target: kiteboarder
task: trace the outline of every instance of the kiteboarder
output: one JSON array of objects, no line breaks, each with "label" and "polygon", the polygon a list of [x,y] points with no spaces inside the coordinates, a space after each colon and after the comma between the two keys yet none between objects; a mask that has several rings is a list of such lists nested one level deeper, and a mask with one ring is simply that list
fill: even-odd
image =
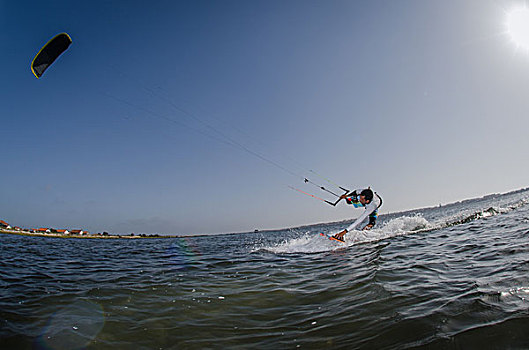
[{"label": "kiteboarder", "polygon": [[352,224],[342,231],[334,235],[333,237],[343,242],[345,234],[361,225],[364,220],[369,217],[367,225],[363,227],[363,230],[368,230],[375,227],[378,210],[382,204],[382,198],[375,192],[374,192],[369,188],[366,189],[356,190],[351,193],[345,194],[340,197],[341,199],[345,199],[348,204],[352,205],[356,208],[361,207],[365,207],[364,213],[357,218]]}]

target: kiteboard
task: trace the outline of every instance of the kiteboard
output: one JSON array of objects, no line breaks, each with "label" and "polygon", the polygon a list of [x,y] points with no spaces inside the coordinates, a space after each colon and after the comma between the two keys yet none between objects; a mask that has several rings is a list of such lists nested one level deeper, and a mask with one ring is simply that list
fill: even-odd
[{"label": "kiteboard", "polygon": [[320,232],[320,235],[324,237],[327,237],[328,239],[342,243],[346,244],[344,243],[346,242],[342,239],[335,238],[335,237],[326,233],[322,232]]}]

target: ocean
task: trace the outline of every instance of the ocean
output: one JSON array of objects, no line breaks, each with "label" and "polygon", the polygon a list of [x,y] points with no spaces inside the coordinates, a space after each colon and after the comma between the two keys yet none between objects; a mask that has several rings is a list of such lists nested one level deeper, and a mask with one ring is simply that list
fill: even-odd
[{"label": "ocean", "polygon": [[348,233],[346,245],[319,236],[320,231],[334,233],[348,223],[333,223],[266,232],[173,238],[107,240],[0,235],[0,349],[416,349],[529,349],[529,190],[520,190],[512,193],[493,195],[438,207],[381,215],[374,231]]}]

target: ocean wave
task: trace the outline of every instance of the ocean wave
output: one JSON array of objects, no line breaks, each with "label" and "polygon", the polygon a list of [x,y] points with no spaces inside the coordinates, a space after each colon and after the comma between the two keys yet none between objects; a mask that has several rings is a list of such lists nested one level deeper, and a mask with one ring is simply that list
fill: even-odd
[{"label": "ocean wave", "polygon": [[422,348],[527,348],[527,311],[529,292],[527,239],[529,211],[526,192],[477,199],[439,207],[382,215],[374,230],[348,233],[345,245],[320,236],[319,232],[336,233],[348,223],[341,222],[266,232],[156,240],[63,240],[0,234],[0,254],[2,265],[0,308],[3,323],[0,329],[0,348],[19,349],[42,348],[194,348],[247,348],[272,349],[280,348],[395,349]]},{"label": "ocean wave", "polygon": [[[348,233],[345,237],[345,244],[329,240],[319,235],[319,232],[312,230],[300,232],[297,237],[288,238],[279,243],[261,246],[252,250],[255,252],[261,250],[279,254],[302,253],[317,253],[341,249],[359,244],[376,242],[394,237],[412,234],[432,231],[440,229],[469,223],[477,220],[511,212],[527,204],[527,200],[523,199],[516,202],[503,206],[489,207],[485,209],[479,209],[472,211],[465,211],[430,222],[420,214],[409,216],[403,216],[391,219],[380,226],[371,230],[356,230]],[[334,230],[325,233],[332,235],[337,233],[341,230]]]}]

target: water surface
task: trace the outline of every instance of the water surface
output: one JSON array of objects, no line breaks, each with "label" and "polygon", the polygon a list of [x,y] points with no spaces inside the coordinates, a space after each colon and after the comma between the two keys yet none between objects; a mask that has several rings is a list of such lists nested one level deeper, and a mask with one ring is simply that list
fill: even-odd
[{"label": "water surface", "polygon": [[457,203],[447,206],[381,216],[376,230],[348,234],[346,246],[321,237],[318,232],[334,232],[344,227],[344,223],[318,225],[306,228],[257,233],[163,239],[111,240],[69,239],[0,235],[0,347],[7,349],[246,349],[307,348],[311,349],[506,348],[529,348],[529,243],[529,192],[522,191]]}]

